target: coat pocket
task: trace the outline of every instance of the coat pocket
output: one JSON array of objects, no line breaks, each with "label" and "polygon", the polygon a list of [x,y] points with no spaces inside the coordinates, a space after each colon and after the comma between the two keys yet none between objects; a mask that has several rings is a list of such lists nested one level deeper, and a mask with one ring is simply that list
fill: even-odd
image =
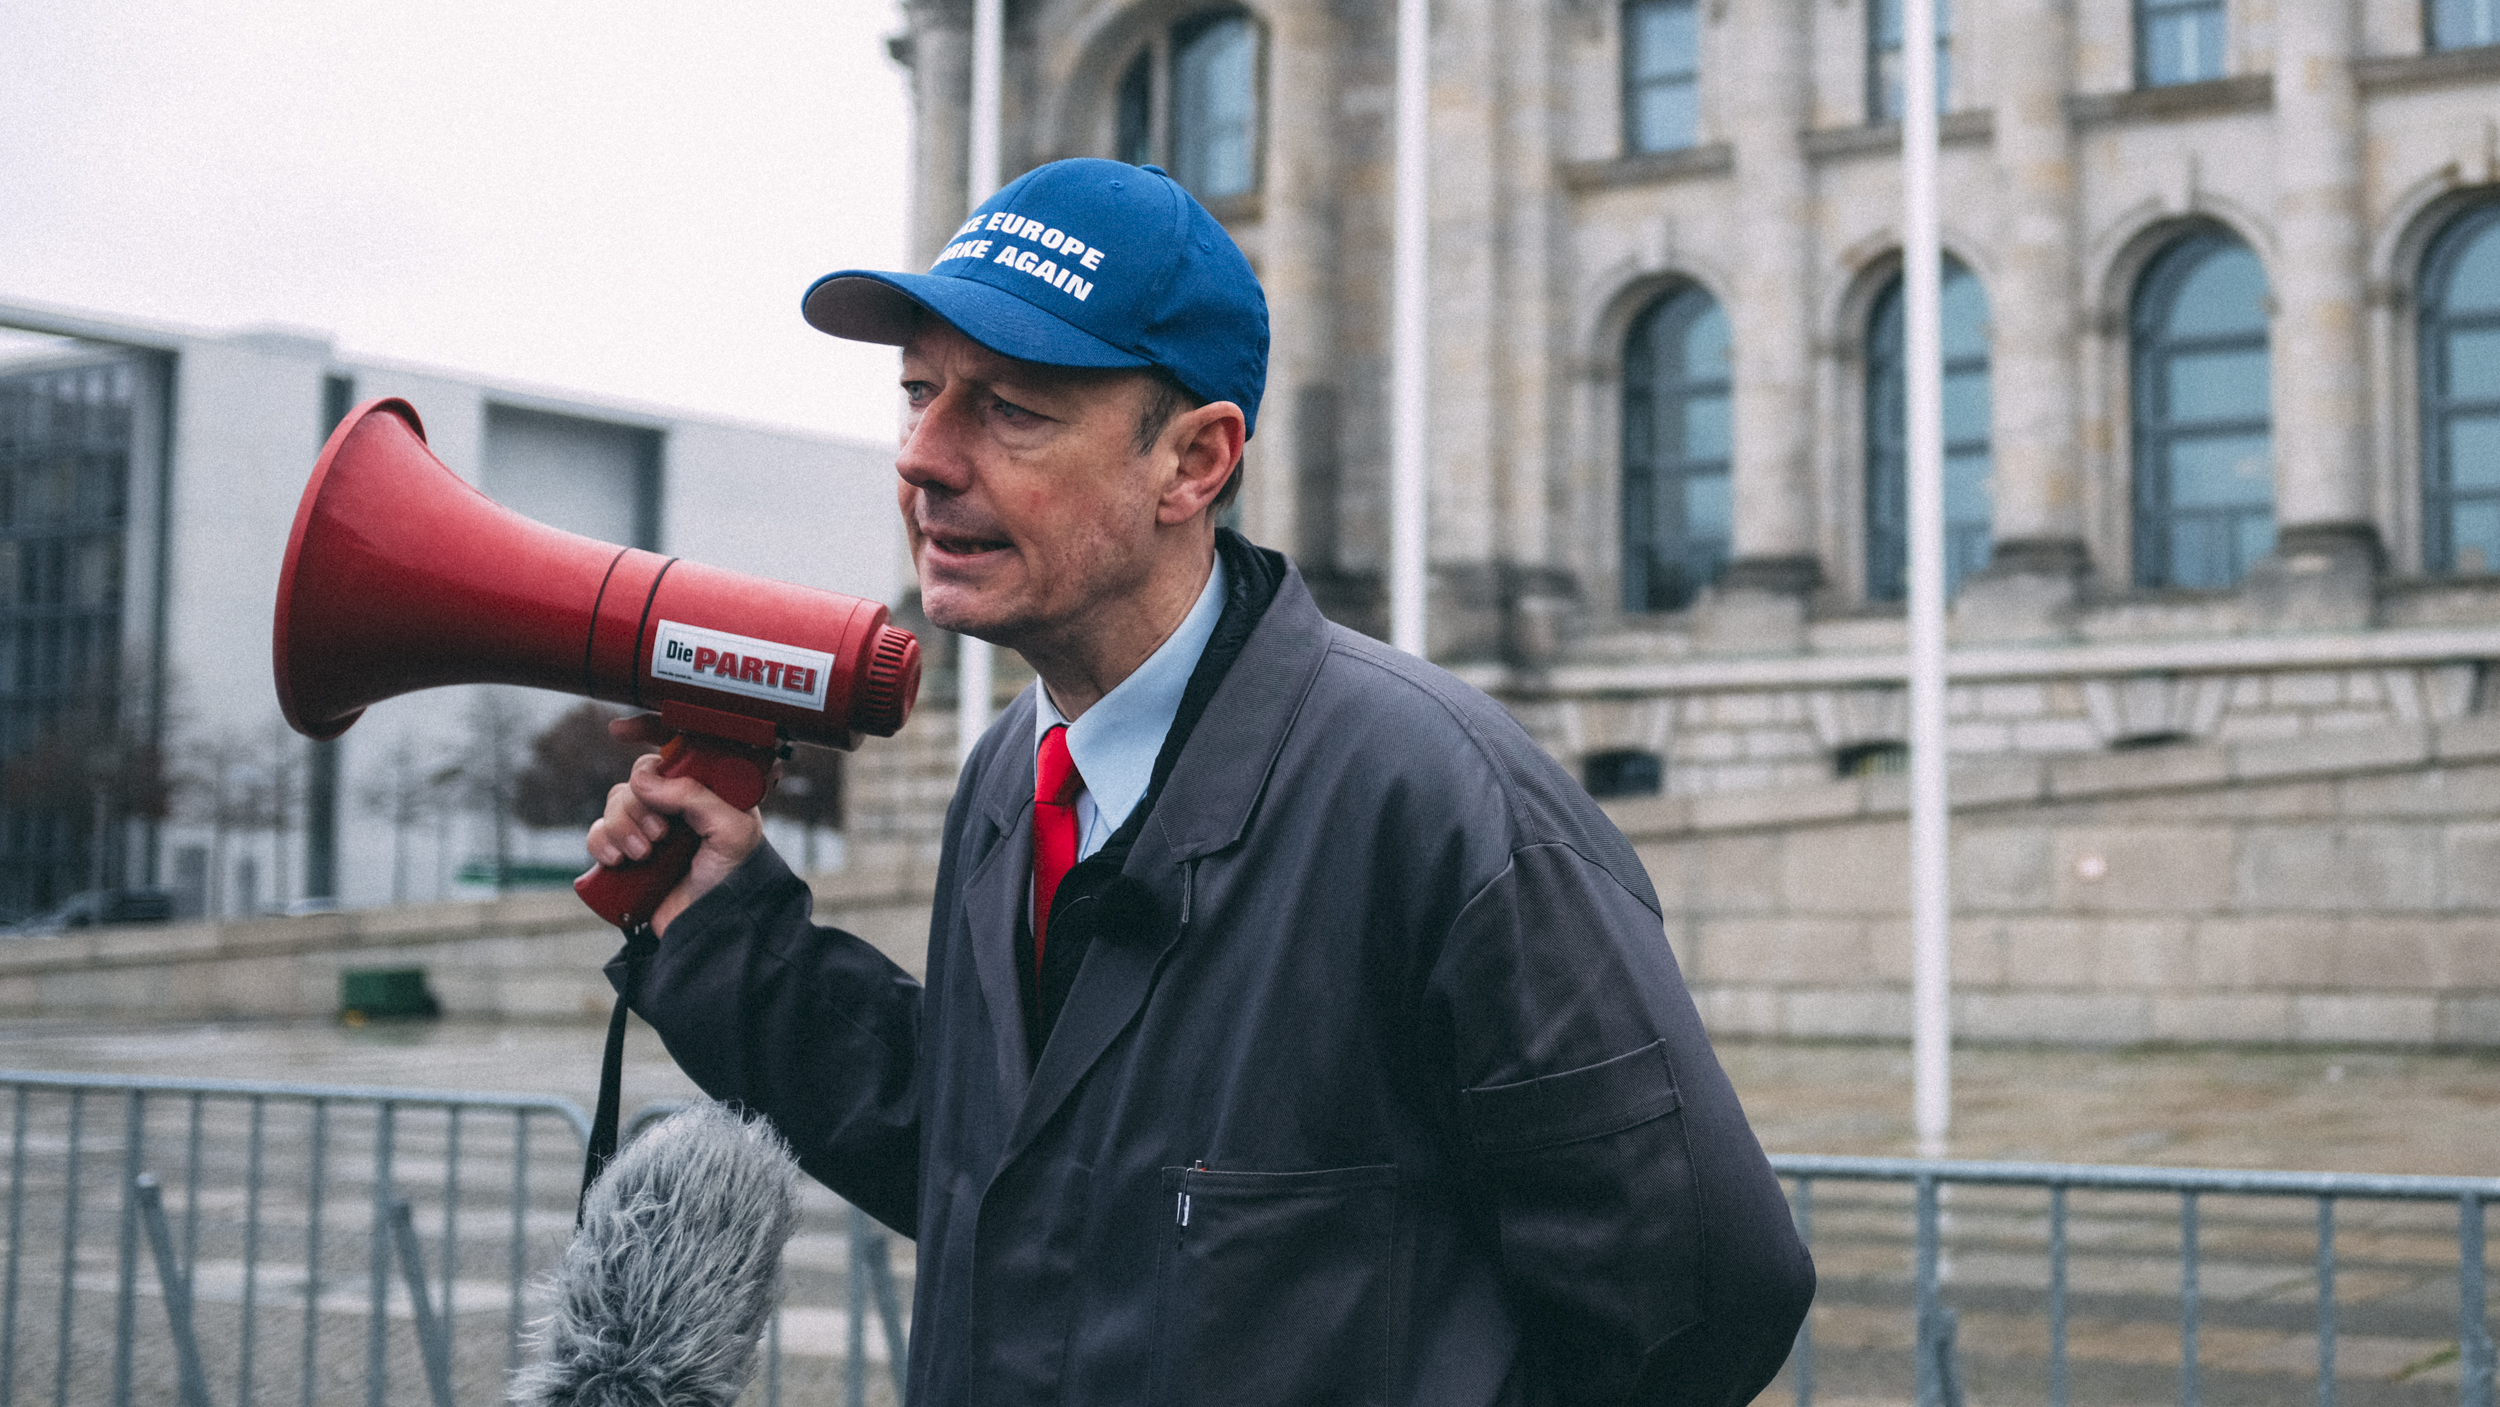
[{"label": "coat pocket", "polygon": [[1153,1401],[1212,1407],[1286,1404],[1354,1407],[1381,1402],[1389,1355],[1394,1293],[1397,1170],[1391,1165],[1272,1174],[1172,1167],[1162,1171],[1168,1224],[1158,1277]]},{"label": "coat pocket", "polygon": [[1645,1352],[1700,1320],[1704,1222],[1674,1073],[1663,1041],[1616,1058],[1529,1081],[1468,1089],[1463,1096],[1480,1177],[1495,1205],[1505,1277],[1527,1309],[1530,1329],[1568,1402],[1619,1400]]}]

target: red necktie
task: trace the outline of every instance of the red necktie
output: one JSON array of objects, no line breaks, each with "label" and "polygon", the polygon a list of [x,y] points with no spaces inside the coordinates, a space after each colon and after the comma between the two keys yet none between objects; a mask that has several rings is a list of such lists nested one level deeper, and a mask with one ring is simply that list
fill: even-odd
[{"label": "red necktie", "polygon": [[1077,860],[1076,802],[1085,785],[1073,763],[1066,741],[1067,725],[1052,726],[1041,742],[1037,756],[1033,830],[1033,934],[1036,981],[1040,973],[1048,916],[1057,888]]}]

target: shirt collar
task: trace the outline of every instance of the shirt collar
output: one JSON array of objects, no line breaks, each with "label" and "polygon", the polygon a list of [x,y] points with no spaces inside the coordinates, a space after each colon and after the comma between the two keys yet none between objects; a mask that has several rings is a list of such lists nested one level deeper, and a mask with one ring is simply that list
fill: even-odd
[{"label": "shirt collar", "polygon": [[[1067,728],[1070,757],[1083,780],[1092,816],[1085,819],[1080,848],[1089,853],[1119,827],[1144,797],[1157,756],[1174,721],[1182,695],[1219,620],[1227,593],[1227,571],[1219,552],[1198,599],[1177,629],[1138,667]],[[1045,688],[1036,684],[1035,748],[1050,729],[1065,722]]]}]

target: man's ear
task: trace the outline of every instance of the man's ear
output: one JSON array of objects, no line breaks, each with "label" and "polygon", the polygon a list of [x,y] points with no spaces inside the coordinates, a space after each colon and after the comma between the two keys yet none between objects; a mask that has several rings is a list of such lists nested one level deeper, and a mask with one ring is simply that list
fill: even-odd
[{"label": "man's ear", "polygon": [[1167,425],[1159,449],[1174,456],[1174,472],[1164,485],[1158,504],[1158,522],[1174,527],[1204,513],[1218,499],[1240,462],[1246,438],[1246,420],[1238,404],[1220,400],[1179,414]]}]

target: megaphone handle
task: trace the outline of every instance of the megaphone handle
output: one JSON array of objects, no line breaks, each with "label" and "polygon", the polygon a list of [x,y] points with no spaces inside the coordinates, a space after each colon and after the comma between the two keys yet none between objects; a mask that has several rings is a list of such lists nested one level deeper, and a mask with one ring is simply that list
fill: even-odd
[{"label": "megaphone handle", "polygon": [[[627,932],[650,921],[657,906],[687,876],[702,840],[683,819],[672,819],[668,832],[644,859],[615,866],[595,865],[573,883],[577,895],[597,916]],[[695,732],[680,732],[665,745],[660,756],[663,777],[692,776],[741,811],[758,804],[771,785],[771,768],[778,755],[771,750]]]}]

